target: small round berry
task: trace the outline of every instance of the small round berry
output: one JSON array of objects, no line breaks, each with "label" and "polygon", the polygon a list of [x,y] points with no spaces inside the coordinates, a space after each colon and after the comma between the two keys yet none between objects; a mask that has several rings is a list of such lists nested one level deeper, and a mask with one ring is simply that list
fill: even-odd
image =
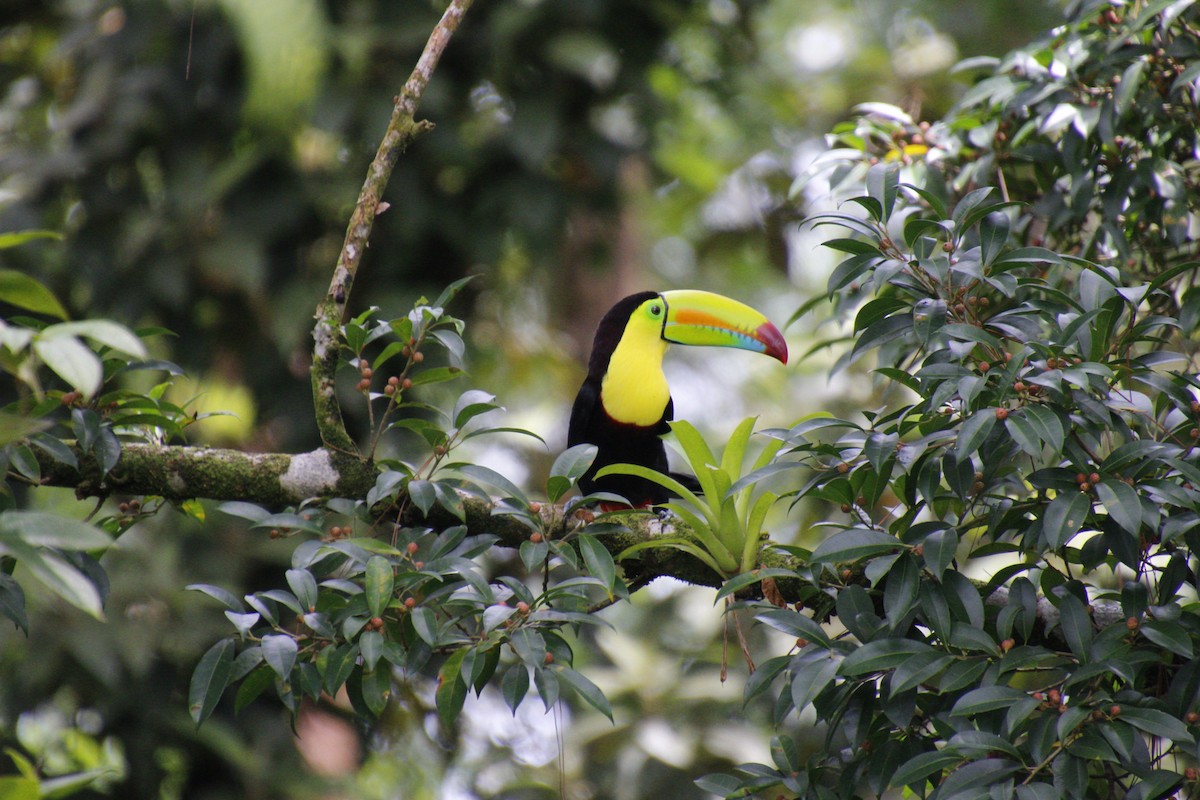
[{"label": "small round berry", "polygon": [[410,610],[417,605],[417,601],[413,597],[409,597],[404,600],[404,607]]},{"label": "small round berry", "polygon": [[553,663],[555,659],[553,653],[547,652],[544,657],[544,664],[548,665]]},{"label": "small round berry", "polygon": [[368,390],[370,386],[370,381],[364,378],[358,382],[357,387],[358,391],[362,392]]},{"label": "small round berry", "polygon": [[810,642],[806,639],[802,637],[801,638],[797,638],[796,643],[796,647],[801,648],[806,647]]},{"label": "small round berry", "polygon": [[544,537],[542,533],[535,531],[530,535],[530,541],[535,544],[542,542]]},{"label": "small round berry", "polygon": [[996,409],[995,414],[996,419],[1002,421],[1008,418],[1009,413],[1006,408],[1001,407]]},{"label": "small round berry", "polygon": [[409,555],[412,555],[417,553],[419,549],[419,545],[415,542],[411,542],[406,545],[406,550]]},{"label": "small round berry", "polygon": [[1185,716],[1185,720],[1189,725],[1193,725],[1200,721],[1200,714],[1195,711],[1188,711]]},{"label": "small round berry", "polygon": [[1126,625],[1127,629],[1132,631],[1138,629],[1140,625],[1139,618],[1130,616],[1126,621]]},{"label": "small round berry", "polygon": [[397,376],[392,376],[388,378],[387,384],[393,387],[399,386],[400,380]]},{"label": "small round berry", "polygon": [[384,387],[383,391],[385,395],[389,396],[393,396],[396,392],[396,385],[389,384]]},{"label": "small round berry", "polygon": [[424,354],[419,351],[414,351],[411,357],[414,363],[419,363],[423,362],[424,358]]},{"label": "small round berry", "polygon": [[368,366],[364,365],[361,371],[362,377],[366,379],[370,379],[373,375],[373,370]]},{"label": "small round berry", "polygon": [[410,378],[405,377],[401,383],[402,390],[406,391],[412,388],[413,384]]},{"label": "small round berry", "polygon": [[1117,705],[1118,704],[1114,704],[1110,707],[1109,712],[1111,716],[1116,716],[1120,715],[1121,711],[1121,706]]},{"label": "small round berry", "polygon": [[837,471],[841,474],[846,474],[850,469],[850,465],[845,462],[841,462],[836,467]]},{"label": "small round berry", "polygon": [[852,506],[848,503],[841,503],[840,510],[844,513],[848,513],[852,510]]},{"label": "small round berry", "polygon": [[1092,472],[1089,477],[1090,482],[1094,485],[1100,482],[1101,476],[1096,472]]},{"label": "small round berry", "polygon": [[942,246],[943,251],[948,253],[953,251],[954,247],[953,243],[949,242],[945,242]]},{"label": "small round berry", "polygon": [[528,614],[530,610],[529,604],[524,601],[520,601],[517,603],[516,610],[521,614]]}]

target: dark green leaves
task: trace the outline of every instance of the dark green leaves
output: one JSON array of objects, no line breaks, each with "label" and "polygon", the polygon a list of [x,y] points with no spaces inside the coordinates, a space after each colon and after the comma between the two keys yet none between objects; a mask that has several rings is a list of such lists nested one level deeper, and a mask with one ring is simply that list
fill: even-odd
[{"label": "dark green leaves", "polygon": [[189,710],[192,718],[198,726],[211,714],[229,682],[233,669],[235,646],[234,640],[227,638],[216,643],[209,649],[197,664],[192,676],[189,691]]}]

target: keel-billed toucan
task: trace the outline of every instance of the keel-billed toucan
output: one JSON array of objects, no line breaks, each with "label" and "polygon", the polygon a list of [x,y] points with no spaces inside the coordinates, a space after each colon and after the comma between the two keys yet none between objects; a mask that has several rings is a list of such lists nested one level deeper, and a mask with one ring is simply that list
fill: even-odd
[{"label": "keel-billed toucan", "polygon": [[668,461],[661,436],[669,431],[668,423],[673,417],[673,404],[661,363],[669,343],[733,347],[764,353],[786,364],[787,348],[781,332],[759,312],[735,300],[706,291],[678,290],[659,293],[643,292],[626,297],[607,312],[597,327],[587,375],[574,402],[568,433],[568,447],[586,442],[598,446],[597,456],[579,483],[584,493],[607,492],[620,495],[638,507],[666,502],[668,492],[651,481],[627,475],[609,475],[598,480],[593,477],[598,470],[613,463],[633,463],[665,473]]}]

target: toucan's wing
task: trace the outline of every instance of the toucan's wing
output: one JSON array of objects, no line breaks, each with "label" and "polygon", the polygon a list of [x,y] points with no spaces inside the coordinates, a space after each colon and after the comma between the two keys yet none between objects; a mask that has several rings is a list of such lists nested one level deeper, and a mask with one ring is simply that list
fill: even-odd
[{"label": "toucan's wing", "polygon": [[589,441],[589,433],[594,415],[600,412],[599,389],[590,381],[585,381],[581,387],[574,402],[570,418],[567,442],[568,447]]}]

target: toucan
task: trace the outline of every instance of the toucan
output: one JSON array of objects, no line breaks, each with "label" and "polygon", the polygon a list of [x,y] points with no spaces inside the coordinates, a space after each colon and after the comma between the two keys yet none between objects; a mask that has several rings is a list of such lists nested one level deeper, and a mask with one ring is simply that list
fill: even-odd
[{"label": "toucan", "polygon": [[584,493],[604,492],[619,495],[637,508],[665,503],[670,495],[660,485],[635,476],[609,475],[596,480],[595,473],[607,465],[629,462],[666,473],[668,466],[662,435],[669,431],[668,423],[673,417],[673,403],[662,366],[669,344],[724,346],[762,353],[787,364],[787,345],[780,331],[763,314],[737,301],[715,293],[694,290],[637,293],[620,300],[601,319],[594,338],[587,375],[574,402],[569,424],[568,447],[588,442],[599,448],[596,457],[578,484]]}]

